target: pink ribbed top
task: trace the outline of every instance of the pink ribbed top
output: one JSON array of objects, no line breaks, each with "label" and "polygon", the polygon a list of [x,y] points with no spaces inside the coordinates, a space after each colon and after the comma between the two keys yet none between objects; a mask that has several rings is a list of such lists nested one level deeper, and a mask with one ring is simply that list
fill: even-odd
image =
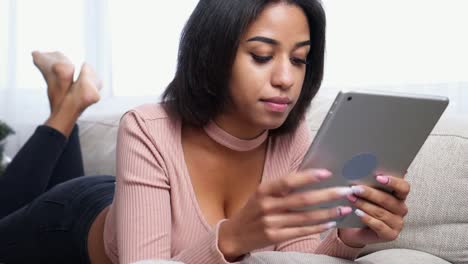
[{"label": "pink ribbed top", "polygon": [[[223,219],[214,226],[209,225],[202,214],[198,204],[184,158],[181,140],[181,122],[169,116],[163,107],[157,104],[146,104],[126,113],[120,123],[117,145],[117,169],[115,197],[105,221],[104,240],[106,253],[114,263],[130,263],[142,260],[171,260],[194,264],[227,263],[217,246],[218,230]],[[294,134],[268,138],[268,146],[262,180],[266,182],[280,178],[297,169],[310,143],[310,135],[304,121]],[[254,251],[287,251],[308,252],[353,259],[358,255],[359,249],[351,248],[342,243],[334,230],[322,241],[318,235],[308,236]]]}]

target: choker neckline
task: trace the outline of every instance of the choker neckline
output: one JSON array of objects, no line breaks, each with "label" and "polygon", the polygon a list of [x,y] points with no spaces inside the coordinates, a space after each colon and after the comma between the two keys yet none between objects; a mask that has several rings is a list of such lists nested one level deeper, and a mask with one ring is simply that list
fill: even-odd
[{"label": "choker neckline", "polygon": [[248,140],[240,139],[230,134],[218,126],[214,121],[210,121],[207,125],[203,127],[206,134],[213,140],[223,146],[232,150],[243,152],[252,150],[258,147],[265,142],[268,137],[268,130],[266,130],[261,134],[255,138]]}]

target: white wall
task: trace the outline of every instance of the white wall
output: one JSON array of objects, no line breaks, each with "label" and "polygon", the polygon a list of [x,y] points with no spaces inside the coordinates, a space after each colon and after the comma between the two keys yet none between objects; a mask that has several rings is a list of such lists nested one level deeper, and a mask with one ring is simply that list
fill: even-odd
[{"label": "white wall", "polygon": [[378,85],[418,83],[433,83],[464,82],[468,81],[468,0],[445,0],[441,1],[423,0],[324,0],[328,21],[326,83],[332,85]]},{"label": "white wall", "polygon": [[164,5],[159,1],[135,0],[133,1],[109,1],[111,20],[112,41],[113,91],[115,96],[150,95],[160,95],[173,77],[175,72],[180,34],[185,23],[198,2],[193,0],[164,1]]}]

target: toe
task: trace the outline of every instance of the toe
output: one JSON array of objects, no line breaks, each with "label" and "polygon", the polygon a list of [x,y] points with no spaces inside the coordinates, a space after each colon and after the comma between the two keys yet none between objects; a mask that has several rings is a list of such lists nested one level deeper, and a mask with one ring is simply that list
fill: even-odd
[{"label": "toe", "polygon": [[41,59],[40,60],[41,56],[41,53],[38,51],[34,51],[31,53],[33,58],[33,63],[37,66],[39,66]]}]

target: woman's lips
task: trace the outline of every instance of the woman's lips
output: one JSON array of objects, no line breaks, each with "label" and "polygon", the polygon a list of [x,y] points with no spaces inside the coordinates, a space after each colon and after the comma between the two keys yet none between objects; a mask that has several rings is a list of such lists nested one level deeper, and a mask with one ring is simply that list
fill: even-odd
[{"label": "woman's lips", "polygon": [[291,101],[289,98],[285,97],[272,97],[274,98],[263,99],[259,100],[263,103],[264,103],[268,110],[272,111],[273,112],[278,112],[282,113],[286,111]]}]

